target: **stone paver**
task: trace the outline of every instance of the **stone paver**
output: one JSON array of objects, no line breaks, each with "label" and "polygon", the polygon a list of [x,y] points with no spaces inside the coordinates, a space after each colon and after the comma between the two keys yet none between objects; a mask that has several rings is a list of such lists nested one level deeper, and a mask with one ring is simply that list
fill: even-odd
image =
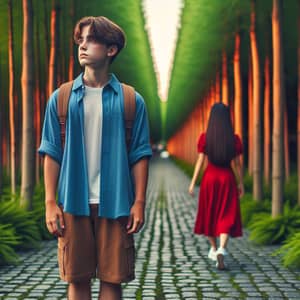
[{"label": "stone paver", "polygon": [[[278,258],[270,255],[276,247],[256,247],[248,241],[246,231],[243,238],[231,239],[228,247],[230,254],[226,259],[230,269],[226,271],[217,271],[213,262],[207,259],[208,243],[204,237],[193,235],[194,220],[197,207],[197,197],[191,198],[187,192],[189,180],[170,160],[152,159],[149,182],[145,228],[135,239],[137,251],[136,270],[136,278],[133,282],[124,285],[124,299],[162,300],[222,299],[300,299],[300,271],[292,271],[283,267]],[[66,299],[66,284],[59,280],[56,256],[56,241],[41,242],[41,249],[21,254],[22,263],[17,266],[0,267],[0,299]],[[97,299],[99,283],[96,279],[92,287],[93,299]]]}]

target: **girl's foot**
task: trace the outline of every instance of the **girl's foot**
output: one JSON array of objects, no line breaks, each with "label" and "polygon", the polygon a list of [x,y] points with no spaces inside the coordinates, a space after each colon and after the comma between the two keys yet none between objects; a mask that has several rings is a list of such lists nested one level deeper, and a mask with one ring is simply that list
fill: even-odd
[{"label": "girl's foot", "polygon": [[208,253],[208,258],[214,261],[218,260],[217,259],[216,253],[217,253],[216,249],[215,249],[211,247]]},{"label": "girl's foot", "polygon": [[226,268],[226,266],[224,260],[224,256],[228,255],[227,254],[227,251],[223,248],[220,247],[216,252],[217,263],[216,264],[217,269],[221,270],[225,270]]}]

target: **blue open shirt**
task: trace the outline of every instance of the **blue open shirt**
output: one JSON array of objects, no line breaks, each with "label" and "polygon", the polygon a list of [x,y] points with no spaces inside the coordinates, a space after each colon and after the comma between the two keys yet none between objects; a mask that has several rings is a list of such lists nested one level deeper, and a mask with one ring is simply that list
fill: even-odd
[{"label": "blue open shirt", "polygon": [[[132,138],[129,152],[127,151],[125,133],[124,104],[122,86],[116,77],[112,74],[110,80],[103,90],[102,99],[103,122],[102,137],[99,216],[110,218],[116,218],[120,216],[128,216],[134,201],[134,185],[131,173],[131,168],[139,159],[152,156],[151,147],[149,141],[149,131],[147,113],[143,98],[136,92],[136,111],[134,125],[132,131]],[[88,178],[84,134],[84,115],[83,108],[84,86],[81,73],[74,81],[70,98],[66,126],[65,149],[62,150],[59,120],[57,113],[57,101],[58,89],[51,96],[47,105],[43,128],[41,144],[38,151],[41,155],[47,154],[60,164],[60,170],[58,186],[58,203],[64,207],[64,211],[74,215],[89,215],[88,192]]]}]

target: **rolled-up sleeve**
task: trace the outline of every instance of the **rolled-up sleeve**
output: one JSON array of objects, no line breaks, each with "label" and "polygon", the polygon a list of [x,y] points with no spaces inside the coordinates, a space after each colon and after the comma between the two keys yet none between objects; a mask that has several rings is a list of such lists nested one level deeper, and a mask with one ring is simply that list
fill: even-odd
[{"label": "rolled-up sleeve", "polygon": [[139,160],[145,157],[151,158],[152,152],[150,142],[149,131],[149,127],[147,113],[145,104],[143,98],[136,92],[136,111],[134,124],[132,132],[132,139],[129,154],[129,161],[130,165],[135,164]]},{"label": "rolled-up sleeve", "polygon": [[60,128],[56,105],[57,103],[57,96],[58,90],[56,90],[51,96],[47,104],[44,121],[42,133],[41,143],[38,152],[41,156],[49,155],[52,158],[58,163],[61,164],[62,158],[61,138],[60,133]]}]

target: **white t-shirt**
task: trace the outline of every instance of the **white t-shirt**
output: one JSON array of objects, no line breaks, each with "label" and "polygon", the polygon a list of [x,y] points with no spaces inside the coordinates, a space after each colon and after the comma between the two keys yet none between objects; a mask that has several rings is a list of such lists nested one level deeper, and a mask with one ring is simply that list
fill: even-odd
[{"label": "white t-shirt", "polygon": [[84,109],[84,134],[86,154],[88,174],[89,192],[89,204],[99,204],[100,194],[100,185],[101,155],[102,131],[102,122],[103,118],[102,111],[102,94],[103,88],[96,88],[85,86],[85,94],[83,99]]}]

